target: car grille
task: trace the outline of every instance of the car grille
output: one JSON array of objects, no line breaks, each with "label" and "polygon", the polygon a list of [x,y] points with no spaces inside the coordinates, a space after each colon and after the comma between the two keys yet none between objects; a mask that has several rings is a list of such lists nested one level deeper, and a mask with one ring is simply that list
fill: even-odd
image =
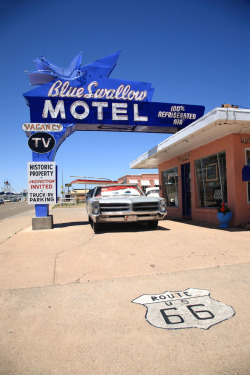
[{"label": "car grille", "polygon": [[118,212],[129,211],[129,204],[127,203],[101,203],[100,206],[101,213],[108,212]]},{"label": "car grille", "polygon": [[140,211],[157,211],[158,209],[158,202],[146,202],[142,203],[134,203],[134,210],[135,212]]}]

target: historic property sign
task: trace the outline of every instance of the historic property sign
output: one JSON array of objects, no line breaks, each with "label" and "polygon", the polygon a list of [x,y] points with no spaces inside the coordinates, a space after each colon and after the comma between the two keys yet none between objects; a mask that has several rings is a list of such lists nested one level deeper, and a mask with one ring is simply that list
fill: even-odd
[{"label": "historic property sign", "polygon": [[52,204],[56,203],[56,169],[55,162],[28,162],[28,204]]},{"label": "historic property sign", "polygon": [[210,297],[210,292],[206,290],[189,288],[184,291],[174,292],[166,292],[161,294],[149,295],[142,295],[131,302],[141,304],[147,308],[146,319],[150,324],[158,328],[169,329],[197,328],[208,329],[212,326],[230,318],[236,313],[233,308],[221,302],[215,300]]}]

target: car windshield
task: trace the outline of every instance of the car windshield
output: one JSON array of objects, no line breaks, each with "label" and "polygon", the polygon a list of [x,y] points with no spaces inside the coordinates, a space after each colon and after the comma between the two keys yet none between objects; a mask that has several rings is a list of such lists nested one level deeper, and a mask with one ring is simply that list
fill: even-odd
[{"label": "car windshield", "polygon": [[153,190],[149,190],[147,193],[147,195],[154,193],[158,193],[157,194],[159,193],[159,189],[151,189]]},{"label": "car windshield", "polygon": [[98,187],[95,195],[98,196],[106,197],[121,196],[141,196],[143,195],[141,191],[135,186],[129,186],[126,185],[122,186],[112,186]]}]

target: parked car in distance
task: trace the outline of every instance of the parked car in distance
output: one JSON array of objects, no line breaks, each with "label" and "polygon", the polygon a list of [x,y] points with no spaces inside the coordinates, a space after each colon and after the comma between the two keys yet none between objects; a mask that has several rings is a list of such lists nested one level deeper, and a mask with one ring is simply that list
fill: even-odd
[{"label": "parked car in distance", "polygon": [[4,200],[2,199],[0,199],[0,204],[4,204]]},{"label": "parked car in distance", "polygon": [[14,197],[12,201],[15,202],[19,202],[21,199],[22,198]]},{"label": "parked car in distance", "polygon": [[118,222],[122,223],[135,222],[146,222],[150,229],[156,229],[158,225],[158,220],[163,220],[167,213],[166,208],[166,201],[164,198],[156,197],[147,197],[137,185],[131,184],[110,184],[106,185],[101,185],[97,186],[92,190],[91,195],[88,195],[86,205],[89,221],[91,224],[95,233],[100,229],[100,225],[104,223]]},{"label": "parked car in distance", "polygon": [[151,196],[158,197],[160,196],[159,191],[159,187],[149,187],[151,188],[146,188],[145,194],[147,195],[145,196]]}]

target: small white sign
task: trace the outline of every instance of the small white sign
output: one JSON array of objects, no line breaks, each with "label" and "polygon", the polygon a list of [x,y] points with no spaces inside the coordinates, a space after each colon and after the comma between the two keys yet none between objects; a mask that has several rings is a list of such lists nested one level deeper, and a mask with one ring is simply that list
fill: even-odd
[{"label": "small white sign", "polygon": [[230,318],[235,315],[234,309],[230,306],[215,300],[210,297],[210,292],[207,290],[189,288],[184,291],[176,292],[166,292],[162,294],[148,295],[142,295],[131,302],[141,304],[147,308],[146,319],[150,324],[158,328],[169,329],[197,328],[204,329],[208,329],[212,326]]},{"label": "small white sign", "polygon": [[28,204],[52,204],[56,203],[56,167],[55,162],[28,162]]},{"label": "small white sign", "polygon": [[31,131],[36,132],[59,132],[63,130],[63,125],[58,123],[24,123],[22,126],[22,130],[29,132]]}]

